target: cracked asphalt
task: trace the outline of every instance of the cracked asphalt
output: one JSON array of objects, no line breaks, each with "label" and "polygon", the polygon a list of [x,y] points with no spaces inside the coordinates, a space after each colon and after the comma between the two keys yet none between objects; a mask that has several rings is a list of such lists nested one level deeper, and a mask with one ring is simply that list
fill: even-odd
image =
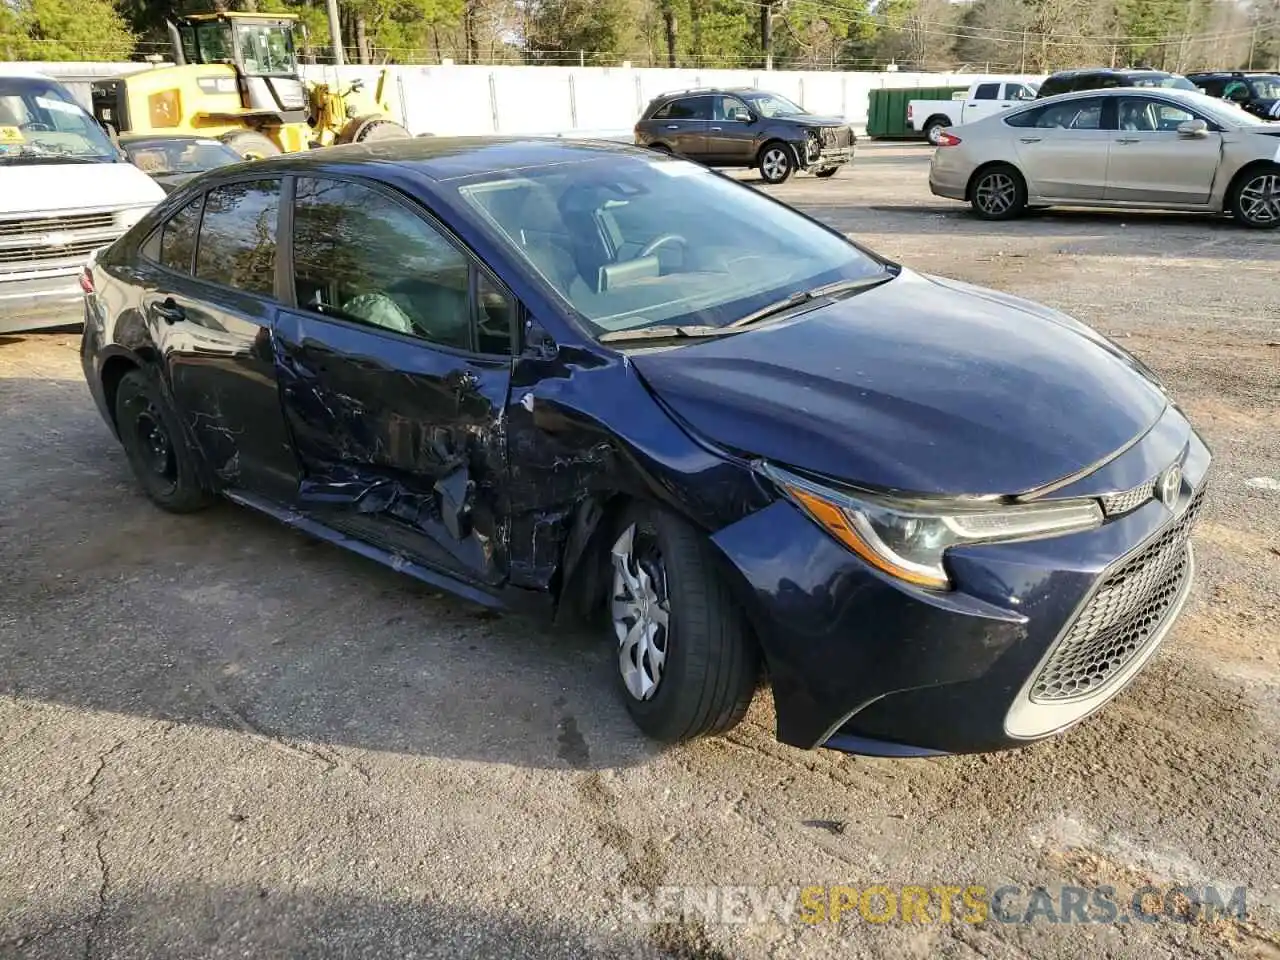
[{"label": "cracked asphalt", "polygon": [[[1094,324],[1153,365],[1216,449],[1216,474],[1197,540],[1200,577],[1186,615],[1149,667],[1115,703],[1061,737],[1014,753],[898,762],[795,750],[775,744],[767,691],[733,735],[664,751],[638,737],[611,687],[610,653],[602,638],[515,618],[497,618],[228,504],[188,518],[165,515],[144,501],[81,382],[75,336],[59,333],[0,339],[0,956],[40,958],[351,957],[1188,957],[1280,957],[1280,303],[1280,239],[1200,217],[1053,211],[1007,225],[985,224],[926,192],[926,148],[872,144],[833,181],[799,177],[772,192],[911,266],[1039,299]],[[1114,885],[1123,889],[1176,882],[1247,887],[1247,921],[1090,925],[867,921],[852,913],[836,925],[766,917],[729,925],[688,918],[642,925],[623,909],[625,891],[649,896],[669,885]]]}]

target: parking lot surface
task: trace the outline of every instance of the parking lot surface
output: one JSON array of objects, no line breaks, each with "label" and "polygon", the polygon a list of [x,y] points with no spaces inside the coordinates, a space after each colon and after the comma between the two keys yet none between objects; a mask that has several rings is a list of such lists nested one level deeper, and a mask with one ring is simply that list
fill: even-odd
[{"label": "parking lot surface", "polygon": [[[1216,450],[1215,479],[1196,541],[1200,578],[1185,617],[1144,673],[1114,703],[1063,736],[1013,753],[907,761],[866,759],[776,745],[767,690],[731,736],[663,750],[637,735],[612,687],[612,655],[603,637],[487,613],[229,504],[187,518],[164,514],[144,499],[81,380],[75,334],[46,334],[0,340],[0,956],[34,957],[756,957],[903,956],[935,957],[1280,956],[1280,238],[1203,217],[1047,211],[1007,225],[983,223],[927,193],[927,148],[872,143],[832,181],[800,176],[770,192],[909,266],[1038,299],[1087,321],[1150,363]],[[695,914],[642,924],[626,905],[669,887],[950,886],[1030,887],[1114,885],[1119,891],[1178,882],[1248,890],[1248,920],[1096,924],[968,922],[964,918],[871,922],[855,909],[836,924],[765,915],[719,924]]]}]

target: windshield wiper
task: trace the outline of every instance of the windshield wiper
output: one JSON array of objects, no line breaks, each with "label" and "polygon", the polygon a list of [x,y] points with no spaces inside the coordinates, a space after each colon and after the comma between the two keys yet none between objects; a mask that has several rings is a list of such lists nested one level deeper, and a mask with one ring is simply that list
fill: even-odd
[{"label": "windshield wiper", "polygon": [[18,154],[0,154],[0,162],[23,163],[87,163],[110,162],[110,158],[106,157],[96,158],[58,154],[30,153],[20,153]]},{"label": "windshield wiper", "polygon": [[784,298],[755,311],[728,324],[726,328],[738,328],[748,326],[777,315],[804,304],[820,299],[846,293],[861,292],[880,285],[894,278],[895,273],[887,271],[881,275],[853,280],[842,280],[795,292]]},{"label": "windshield wiper", "polygon": [[639,327],[608,332],[596,338],[602,343],[657,339],[676,339],[710,337],[726,334],[726,328],[712,325],[661,325],[663,326]]}]

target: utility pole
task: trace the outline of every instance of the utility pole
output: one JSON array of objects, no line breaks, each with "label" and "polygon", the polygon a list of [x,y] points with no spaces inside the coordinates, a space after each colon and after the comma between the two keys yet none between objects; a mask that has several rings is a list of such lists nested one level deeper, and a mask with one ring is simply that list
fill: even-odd
[{"label": "utility pole", "polygon": [[764,0],[760,7],[760,26],[762,50],[765,62],[764,66],[766,70],[773,70],[773,53],[772,49],[773,33],[773,10],[774,0]]},{"label": "utility pole", "polygon": [[333,51],[335,65],[340,66],[344,65],[343,45],[337,0],[326,0],[326,9],[329,28],[330,40]]},{"label": "utility pole", "polygon": [[1254,64],[1254,59],[1258,35],[1258,27],[1255,25],[1252,31],[1251,36],[1248,61],[1246,69],[1252,69]]}]

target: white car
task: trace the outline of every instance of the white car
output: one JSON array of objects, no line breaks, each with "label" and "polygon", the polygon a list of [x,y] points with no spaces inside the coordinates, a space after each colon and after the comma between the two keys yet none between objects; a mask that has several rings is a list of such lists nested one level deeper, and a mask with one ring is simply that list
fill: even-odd
[{"label": "white car", "polygon": [[1039,84],[1029,81],[985,81],[972,84],[967,91],[948,100],[914,99],[907,103],[907,123],[915,130],[923,133],[928,141],[936,145],[939,133],[946,128],[971,123],[1036,98]]},{"label": "white car", "polygon": [[8,64],[0,67],[0,334],[78,323],[83,319],[83,296],[78,280],[90,253],[113,242],[166,195],[161,186],[125,159],[100,126],[61,84],[49,77]]}]

